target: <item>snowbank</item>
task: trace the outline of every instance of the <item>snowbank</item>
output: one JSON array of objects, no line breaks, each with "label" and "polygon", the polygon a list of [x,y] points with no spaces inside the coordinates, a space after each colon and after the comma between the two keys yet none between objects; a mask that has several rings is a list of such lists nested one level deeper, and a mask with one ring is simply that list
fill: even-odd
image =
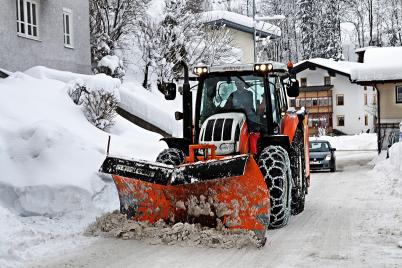
[{"label": "snowbank", "polygon": [[381,183],[385,184],[385,188],[394,196],[402,198],[402,142],[393,144],[389,151],[389,159],[379,158],[378,157],[377,162],[373,171],[376,175],[381,178]]},{"label": "snowbank", "polygon": [[[120,92],[121,100],[120,107],[134,115],[141,118],[165,131],[173,136],[178,137],[182,136],[182,121],[175,120],[174,115],[175,111],[181,111],[182,109],[180,102],[169,102],[165,100],[163,94],[162,94],[156,90],[152,91],[145,90],[138,82],[125,82],[120,88]],[[180,96],[177,96],[176,100],[180,100]]]},{"label": "snowbank", "polygon": [[310,140],[324,140],[329,141],[332,147],[338,150],[377,150],[377,134],[371,133],[363,133],[358,135],[336,136],[332,137],[330,136],[310,137]]},{"label": "snowbank", "polygon": [[[70,247],[76,247],[87,240],[77,235],[101,213],[117,209],[119,205],[117,193],[112,183],[103,181],[96,172],[104,160],[108,135],[111,135],[111,153],[149,160],[154,160],[159,152],[165,148],[165,144],[159,141],[160,135],[144,130],[117,116],[115,124],[107,133],[98,129],[88,122],[79,106],[75,105],[67,93],[65,80],[77,78],[75,73],[67,79],[66,72],[46,69],[46,72],[36,72],[37,78],[18,72],[5,79],[0,79],[0,91],[3,95],[0,99],[0,226],[2,230],[0,236],[0,267],[23,266],[24,261],[55,250],[58,244],[65,246],[64,240],[71,240]],[[99,86],[103,86],[100,80],[96,79]],[[34,68],[26,73],[35,73]],[[48,79],[54,75],[59,79]],[[92,77],[84,76],[89,82]]]},{"label": "snowbank", "polygon": [[121,82],[118,78],[113,78],[104,74],[88,75],[73,73],[72,72],[56,70],[41,66],[35,66],[25,71],[24,73],[35,78],[42,79],[51,79],[70,84],[74,83],[78,83],[81,85],[85,85],[88,90],[103,90],[108,92],[112,92],[118,100],[120,100],[118,88],[121,86]]}]

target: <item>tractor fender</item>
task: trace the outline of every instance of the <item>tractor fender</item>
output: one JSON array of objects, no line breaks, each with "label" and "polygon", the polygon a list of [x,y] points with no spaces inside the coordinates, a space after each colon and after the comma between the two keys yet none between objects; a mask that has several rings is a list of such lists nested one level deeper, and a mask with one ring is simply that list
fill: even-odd
[{"label": "tractor fender", "polygon": [[190,140],[183,138],[163,138],[159,140],[161,141],[165,141],[169,148],[175,148],[179,149],[185,153],[187,155],[189,155],[189,145],[193,144],[192,143]]},{"label": "tractor fender", "polygon": [[286,113],[286,115],[282,118],[281,125],[281,134],[289,137],[289,142],[292,143],[297,128],[299,124],[299,120],[298,116],[294,113]]}]

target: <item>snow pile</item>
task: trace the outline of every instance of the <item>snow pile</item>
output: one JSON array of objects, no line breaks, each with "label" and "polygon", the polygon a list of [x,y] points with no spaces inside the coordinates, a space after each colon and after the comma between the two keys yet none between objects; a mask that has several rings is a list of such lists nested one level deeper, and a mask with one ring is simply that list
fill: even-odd
[{"label": "snow pile", "polygon": [[133,82],[125,82],[120,88],[120,94],[121,98],[120,107],[132,114],[156,126],[175,137],[180,137],[182,134],[182,121],[176,121],[174,115],[176,111],[182,111],[181,103],[180,101],[181,97],[179,94],[176,99],[179,101],[173,102],[169,102],[165,100],[163,94],[156,90],[150,91],[143,88],[139,83]]},{"label": "snow pile", "polygon": [[357,135],[335,136],[334,137],[330,136],[310,137],[310,141],[319,140],[324,140],[329,141],[332,147],[340,151],[345,150],[377,150],[377,134],[373,133],[362,133]]},{"label": "snow pile", "polygon": [[370,48],[365,51],[364,59],[364,63],[359,66],[358,68],[354,68],[351,73],[351,81],[369,81],[374,80],[378,81],[389,80],[398,80],[402,79],[402,63],[396,59],[402,58],[402,47],[379,47],[377,48]]},{"label": "snow pile", "polygon": [[389,150],[389,158],[385,159],[381,158],[377,159],[377,162],[373,171],[377,176],[381,178],[381,182],[385,185],[385,189],[389,190],[392,195],[402,198],[402,142],[394,144]]},{"label": "snow pile", "polygon": [[103,90],[107,92],[113,93],[115,97],[119,100],[120,98],[118,89],[121,85],[121,81],[117,78],[113,78],[104,74],[88,75],[80,74],[52,69],[46,67],[40,66],[35,66],[25,71],[24,73],[35,78],[40,79],[49,79],[56,80],[62,82],[67,83],[69,88],[79,85],[80,86],[85,86],[88,91],[95,90]]},{"label": "snow pile", "polygon": [[250,246],[259,246],[260,243],[252,231],[236,230],[229,230],[222,227],[215,229],[200,226],[199,224],[177,223],[171,226],[166,224],[161,220],[153,224],[128,220],[125,215],[121,214],[116,210],[112,213],[108,213],[98,218],[95,223],[91,224],[86,231],[87,236],[119,237],[125,239],[131,239],[144,240],[151,244],[162,244],[188,246],[197,246],[218,248],[242,248]]},{"label": "snow pile", "polygon": [[[119,199],[114,185],[101,179],[97,172],[105,157],[108,136],[111,135],[111,153],[149,160],[154,160],[159,152],[167,146],[159,140],[161,136],[135,126],[119,116],[107,134],[89,123],[82,112],[82,107],[76,105],[67,94],[66,83],[60,80],[67,79],[64,72],[47,69],[61,79],[37,78],[18,72],[5,79],[0,79],[0,91],[3,96],[0,100],[0,226],[2,230],[0,237],[0,267],[21,266],[27,260],[53,252],[58,248],[57,244],[65,244],[59,247],[76,247],[88,239],[79,235],[90,222],[94,221],[96,216],[119,207]],[[71,79],[77,78],[75,73]]]}]

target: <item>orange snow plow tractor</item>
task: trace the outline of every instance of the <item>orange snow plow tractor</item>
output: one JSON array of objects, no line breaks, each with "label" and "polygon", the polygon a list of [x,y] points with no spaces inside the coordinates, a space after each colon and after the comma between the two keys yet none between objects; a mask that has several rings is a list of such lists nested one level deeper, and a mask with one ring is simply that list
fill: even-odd
[{"label": "orange snow plow tractor", "polygon": [[[116,185],[120,200],[120,210],[130,218],[139,221],[155,222],[161,220],[170,223],[184,222],[200,224],[204,226],[253,231],[260,242],[261,246],[265,244],[265,234],[268,227],[275,228],[286,225],[291,214],[297,214],[303,211],[305,196],[309,184],[308,139],[307,115],[305,111],[296,111],[288,109],[285,88],[289,97],[297,97],[299,89],[297,82],[283,65],[278,63],[266,63],[266,64],[201,67],[194,68],[194,72],[198,77],[198,85],[194,123],[192,116],[192,95],[188,81],[188,70],[184,64],[183,105],[183,112],[176,112],[176,120],[183,120],[183,138],[163,138],[169,148],[162,151],[154,162],[120,158],[108,155],[101,167],[100,172],[111,175]],[[174,99],[176,95],[176,86],[172,84],[164,84],[161,88],[167,99]]]}]

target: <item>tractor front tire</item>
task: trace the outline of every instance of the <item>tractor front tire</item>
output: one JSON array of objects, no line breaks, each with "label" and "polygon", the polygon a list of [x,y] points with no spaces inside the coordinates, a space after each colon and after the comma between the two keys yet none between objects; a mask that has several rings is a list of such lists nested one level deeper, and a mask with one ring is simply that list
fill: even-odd
[{"label": "tractor front tire", "polygon": [[284,226],[287,224],[291,214],[291,189],[292,183],[291,179],[290,164],[288,154],[284,148],[279,146],[267,146],[262,152],[258,161],[258,165],[263,175],[270,194],[270,228],[279,228]]},{"label": "tractor front tire", "polygon": [[158,156],[156,159],[156,162],[162,163],[164,164],[176,166],[181,164],[184,163],[185,157],[185,155],[183,151],[179,149],[175,148],[167,148],[169,149],[164,149]]}]

